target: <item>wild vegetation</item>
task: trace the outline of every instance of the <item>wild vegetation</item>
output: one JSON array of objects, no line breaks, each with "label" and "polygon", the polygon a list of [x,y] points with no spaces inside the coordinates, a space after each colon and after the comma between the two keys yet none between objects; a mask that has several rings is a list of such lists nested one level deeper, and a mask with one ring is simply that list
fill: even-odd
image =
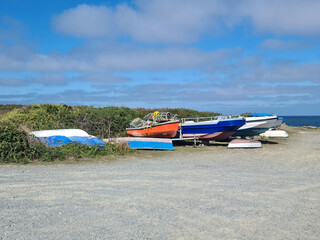
[{"label": "wild vegetation", "polygon": [[156,111],[166,111],[176,114],[180,117],[213,116],[220,114],[209,112],[201,112],[193,110],[181,108],[171,109],[167,108],[161,109],[148,109],[140,108],[134,109],[126,107],[107,107],[97,108],[90,106],[73,106],[50,104],[42,104],[40,105],[0,105],[0,162],[5,163],[11,162],[20,163],[24,163],[36,160],[51,161],[58,159],[62,160],[68,158],[78,159],[85,157],[94,157],[103,156],[111,154],[123,154],[130,151],[128,147],[124,144],[106,144],[105,148],[90,147],[78,144],[68,144],[64,146],[56,148],[51,148],[33,140],[28,134],[30,131],[56,129],[78,128],[84,130],[90,134],[100,138],[104,138],[122,136],[126,135],[126,128],[131,120],[137,117],[143,117],[148,113]]},{"label": "wild vegetation", "polygon": [[23,106],[21,105],[12,104],[8,105],[4,105],[0,104],[0,118],[1,120],[2,116],[16,108],[20,108]]}]

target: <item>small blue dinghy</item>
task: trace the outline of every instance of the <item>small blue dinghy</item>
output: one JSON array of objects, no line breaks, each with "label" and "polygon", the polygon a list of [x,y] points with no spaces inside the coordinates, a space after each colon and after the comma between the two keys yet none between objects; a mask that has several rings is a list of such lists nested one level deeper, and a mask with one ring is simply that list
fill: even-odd
[{"label": "small blue dinghy", "polygon": [[173,146],[172,139],[160,138],[155,138],[137,137],[125,137],[121,138],[116,138],[115,141],[118,142],[128,142],[129,144],[129,148],[134,149],[146,149],[165,150],[173,150]]}]

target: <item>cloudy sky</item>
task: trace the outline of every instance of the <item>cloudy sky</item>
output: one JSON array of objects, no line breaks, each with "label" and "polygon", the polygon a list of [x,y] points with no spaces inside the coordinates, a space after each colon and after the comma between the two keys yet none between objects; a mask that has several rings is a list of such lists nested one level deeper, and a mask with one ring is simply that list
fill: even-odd
[{"label": "cloudy sky", "polygon": [[86,1],[70,0],[45,1],[41,0],[0,0],[0,104],[62,103],[76,105],[147,107],[183,107],[224,113],[267,112],[283,115],[320,115],[320,0],[131,0],[127,1],[95,0]]}]

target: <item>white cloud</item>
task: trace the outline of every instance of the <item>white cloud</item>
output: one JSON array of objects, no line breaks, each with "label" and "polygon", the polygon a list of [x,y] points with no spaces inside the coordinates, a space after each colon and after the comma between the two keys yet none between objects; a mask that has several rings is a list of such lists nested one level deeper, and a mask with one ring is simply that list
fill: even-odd
[{"label": "white cloud", "polygon": [[320,1],[316,0],[259,0],[261,1],[252,0],[242,1],[242,4],[238,6],[240,15],[247,16],[251,19],[255,27],[259,31],[274,33],[281,35],[315,35],[320,34]]},{"label": "white cloud", "polygon": [[320,33],[320,1],[316,0],[262,0],[258,1],[250,0],[239,1],[229,0],[204,0],[200,1],[194,0],[135,0],[132,5],[121,4],[112,9],[105,6],[92,6],[83,4],[71,9],[67,10],[53,18],[53,25],[56,30],[61,33],[77,37],[86,37],[119,36],[123,35],[131,37],[135,41],[146,43],[189,43],[196,42],[203,34],[211,34],[218,31],[222,23],[231,28],[237,25],[243,24],[247,24],[249,19],[255,28],[259,31],[281,35],[316,35]]},{"label": "white cloud", "polygon": [[266,49],[277,50],[297,50],[304,49],[315,46],[315,44],[301,41],[284,41],[276,39],[266,39],[261,43],[261,47]]},{"label": "white cloud", "polygon": [[36,77],[32,79],[32,83],[36,83],[44,85],[57,85],[61,86],[62,85],[66,85],[67,83],[67,78],[65,75],[59,74],[45,74]]},{"label": "white cloud", "polygon": [[167,43],[165,42],[182,43],[195,42],[204,32],[212,30],[215,25],[215,17],[220,16],[224,13],[224,5],[221,1],[211,0],[204,0],[200,1],[190,0],[155,0],[151,1],[147,0],[136,1],[137,8],[133,8],[126,5],[120,5],[116,11],[116,21],[123,33],[127,34],[137,41],[150,43],[154,42]]},{"label": "white cloud", "polygon": [[209,87],[205,88],[197,87],[191,89],[184,84],[171,83],[173,84],[143,84],[132,86],[124,86],[120,88],[112,86],[94,91],[76,89],[72,90],[60,91],[53,93],[12,94],[0,95],[0,99],[15,101],[19,103],[35,103],[44,102],[57,103],[76,104],[110,105],[121,105],[135,107],[139,106],[150,107],[186,107],[198,109],[203,108],[213,111],[222,111],[230,113],[244,112],[251,108],[254,112],[263,107],[272,108],[273,112],[278,107],[284,108],[292,107],[291,114],[295,113],[297,105],[301,105],[300,112],[303,112],[303,107],[314,105],[313,111],[319,110],[320,96],[320,86],[261,86],[257,84],[253,84],[241,87],[237,85],[227,85],[224,87]]},{"label": "white cloud", "polygon": [[114,31],[114,18],[111,9],[104,6],[91,6],[84,4],[83,5],[79,5],[75,8],[70,9],[66,10],[61,14],[53,18],[53,27],[59,32],[77,37],[85,37],[83,38],[98,37],[104,36],[110,34]]},{"label": "white cloud", "polygon": [[132,81],[132,79],[127,77],[117,76],[109,74],[93,73],[89,74],[86,74],[79,77],[78,78],[79,80],[84,81],[95,83],[105,83],[109,84],[120,83],[126,83]]},{"label": "white cloud", "polygon": [[132,7],[125,4],[119,5],[114,9],[103,6],[92,6],[83,4],[71,9],[67,10],[53,18],[53,26],[58,32],[77,37],[90,37],[113,36],[119,34],[127,35],[137,41],[153,43],[156,42],[164,43],[168,42],[179,43],[186,43],[196,41],[200,35],[214,24],[213,18],[215,15],[220,16],[224,11],[224,4],[216,0],[203,0],[200,2],[193,0],[151,0],[139,0],[134,2],[136,6]]},{"label": "white cloud", "polygon": [[320,83],[320,62],[311,62],[313,63],[297,64],[290,64],[286,63],[282,64],[277,63],[268,65],[261,64],[255,67],[250,68],[238,75],[238,81],[242,81],[248,84],[255,82],[256,83],[265,83],[269,84],[280,83],[298,83],[302,84],[308,82],[316,83]]},{"label": "white cloud", "polygon": [[[7,71],[26,71],[49,72],[65,72],[69,71],[90,72],[103,72],[126,71],[140,70],[153,71],[169,70],[191,68],[206,68],[207,70],[215,66],[213,64],[222,64],[223,62],[241,54],[241,49],[237,48],[233,49],[223,49],[215,51],[204,51],[194,48],[167,48],[163,49],[151,48],[147,49],[143,48],[136,48],[132,46],[123,47],[122,45],[113,45],[113,48],[100,48],[96,46],[92,52],[86,46],[77,49],[76,53],[72,52],[66,56],[40,54],[31,52],[20,57],[22,54],[13,55],[0,52],[0,70]],[[11,47],[7,45],[6,48],[10,49]]]},{"label": "white cloud", "polygon": [[26,85],[27,83],[28,82],[24,80],[19,78],[0,78],[0,84],[1,86],[16,87],[21,87]]},{"label": "white cloud", "polygon": [[68,79],[65,75],[61,74],[57,74],[55,73],[53,74],[45,74],[34,77],[21,77],[17,78],[13,77],[4,78],[0,78],[0,84],[1,86],[14,87],[18,87],[16,88],[22,87],[29,86],[33,84],[40,84],[44,86],[48,86],[52,85],[54,86],[59,85],[59,86],[63,85],[67,85]]},{"label": "white cloud", "polygon": [[102,53],[98,55],[95,62],[99,69],[112,70],[122,70],[126,71],[137,70],[146,70],[153,71],[170,70],[190,68],[210,68],[215,63],[219,64],[239,53],[240,49],[223,50],[208,52],[193,48],[185,49],[173,48],[175,49],[143,49],[130,51],[118,52],[119,51]]}]

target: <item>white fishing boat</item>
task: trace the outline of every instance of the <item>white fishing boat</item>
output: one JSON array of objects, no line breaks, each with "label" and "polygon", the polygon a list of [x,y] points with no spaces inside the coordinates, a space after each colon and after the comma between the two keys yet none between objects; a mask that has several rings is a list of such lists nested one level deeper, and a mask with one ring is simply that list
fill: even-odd
[{"label": "white fishing boat", "polygon": [[243,137],[248,136],[255,136],[260,134],[270,129],[271,128],[275,128],[277,125],[278,118],[276,115],[270,114],[261,113],[257,114],[251,114],[246,117],[245,118],[246,124],[238,129],[233,135],[234,136],[239,136]]}]

